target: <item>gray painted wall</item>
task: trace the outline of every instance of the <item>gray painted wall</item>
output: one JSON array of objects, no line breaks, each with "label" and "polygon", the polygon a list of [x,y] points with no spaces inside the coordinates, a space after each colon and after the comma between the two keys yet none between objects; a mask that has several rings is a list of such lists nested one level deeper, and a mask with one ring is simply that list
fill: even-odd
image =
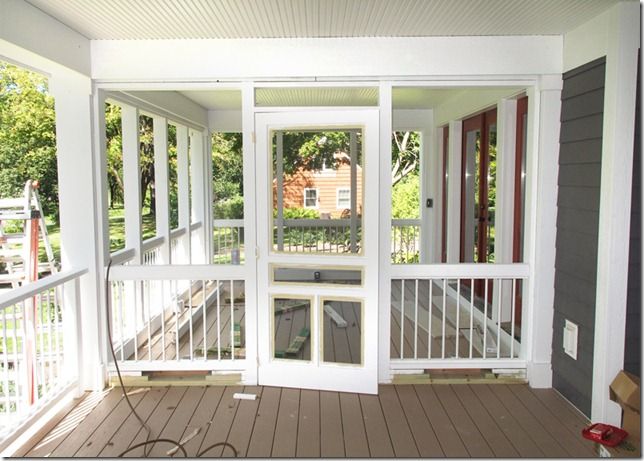
[{"label": "gray painted wall", "polygon": [[[605,72],[605,57],[565,73],[562,94],[557,229],[555,271],[555,284],[552,363],[553,371],[553,386],[589,417],[591,409],[597,257],[597,245],[602,147],[602,132]],[[577,361],[563,352],[563,329],[566,318],[578,325],[578,342]]]},{"label": "gray painted wall", "polygon": [[641,123],[640,80],[638,77],[638,86],[636,106],[632,194],[630,237],[627,307],[624,370],[641,377],[641,310],[642,306],[641,265],[641,170]]}]

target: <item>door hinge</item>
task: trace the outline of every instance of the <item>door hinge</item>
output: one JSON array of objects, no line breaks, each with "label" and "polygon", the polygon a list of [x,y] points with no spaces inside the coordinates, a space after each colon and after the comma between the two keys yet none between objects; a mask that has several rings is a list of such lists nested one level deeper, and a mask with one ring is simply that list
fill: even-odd
[{"label": "door hinge", "polygon": [[252,141],[252,143],[255,144],[256,142],[256,138],[255,131],[252,131],[252,137],[251,135]]},{"label": "door hinge", "polygon": [[255,256],[256,260],[259,260],[260,256],[259,249],[259,247],[255,247]]}]

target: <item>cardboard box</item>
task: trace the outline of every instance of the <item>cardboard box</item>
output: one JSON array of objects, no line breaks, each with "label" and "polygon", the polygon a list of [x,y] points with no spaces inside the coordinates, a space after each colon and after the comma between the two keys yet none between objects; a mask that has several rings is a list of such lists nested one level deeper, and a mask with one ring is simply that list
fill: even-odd
[{"label": "cardboard box", "polygon": [[615,447],[599,446],[599,453],[601,457],[635,457],[639,458],[641,455],[641,419],[640,406],[641,402],[640,393],[640,378],[625,371],[620,371],[610,385],[610,399],[620,405],[623,411],[622,428],[628,432],[629,436],[619,445]]},{"label": "cardboard box", "polygon": [[610,385],[610,399],[620,405],[623,410],[623,415],[622,428],[632,435],[639,437],[641,425],[640,404],[640,378],[625,371],[620,371]]}]

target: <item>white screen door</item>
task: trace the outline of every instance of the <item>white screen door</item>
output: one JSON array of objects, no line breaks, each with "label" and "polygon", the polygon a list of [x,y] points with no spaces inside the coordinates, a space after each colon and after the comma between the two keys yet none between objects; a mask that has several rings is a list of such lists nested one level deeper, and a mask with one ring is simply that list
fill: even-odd
[{"label": "white screen door", "polygon": [[296,111],[256,114],[256,198],[258,245],[258,383],[268,385],[377,394],[378,314],[378,114],[377,110],[330,110],[326,111]]}]

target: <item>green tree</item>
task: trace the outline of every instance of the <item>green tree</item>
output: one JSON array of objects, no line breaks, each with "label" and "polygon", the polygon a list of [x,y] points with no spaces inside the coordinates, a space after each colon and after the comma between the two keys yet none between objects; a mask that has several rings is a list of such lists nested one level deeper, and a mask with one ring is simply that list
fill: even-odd
[{"label": "green tree", "polygon": [[0,61],[0,197],[17,197],[22,195],[25,183],[28,179],[40,181],[39,192],[44,212],[58,220],[58,185],[56,152],[54,99],[48,92],[48,85],[46,77],[36,73],[22,69],[10,64]]}]

